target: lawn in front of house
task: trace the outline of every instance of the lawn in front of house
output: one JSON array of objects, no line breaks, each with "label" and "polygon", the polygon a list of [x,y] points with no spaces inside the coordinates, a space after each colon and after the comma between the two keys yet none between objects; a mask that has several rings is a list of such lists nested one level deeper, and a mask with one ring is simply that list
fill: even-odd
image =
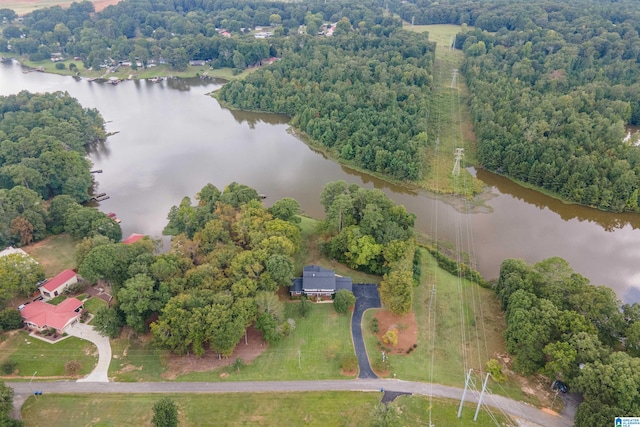
[{"label": "lawn in front of house", "polygon": [[[468,369],[473,369],[477,384],[481,384],[487,360],[506,352],[503,334],[504,325],[498,299],[493,292],[467,280],[459,281],[457,277],[437,267],[436,261],[428,251],[422,249],[422,280],[419,286],[415,287],[413,308],[418,326],[417,348],[409,354],[388,356],[391,364],[390,375],[395,373],[398,379],[438,383],[459,387],[464,387],[465,374]],[[504,385],[490,381],[490,386],[494,393],[535,404],[539,403],[534,397],[524,394],[516,380],[510,377]],[[372,333],[371,322],[376,310],[368,310],[363,317],[363,331],[369,357],[379,357],[378,338]],[[435,283],[435,299],[432,300],[432,284]]]},{"label": "lawn in front of house", "polygon": [[151,344],[149,336],[139,336],[133,332],[126,330],[116,339],[110,340],[112,349],[112,358],[109,369],[109,378],[114,378],[114,381],[128,382],[145,381],[161,381],[165,380],[161,376],[166,370],[166,361],[169,351],[156,348]]},{"label": "lawn in front of house", "polygon": [[227,373],[226,380],[243,381],[334,379],[348,378],[341,374],[341,359],[346,355],[355,355],[350,332],[351,314],[341,315],[336,313],[331,303],[312,304],[310,311],[304,319],[299,314],[299,302],[290,302],[285,305],[285,317],[294,319],[297,327],[289,336],[268,347],[264,353],[250,363],[237,369],[230,367],[206,373],[194,373],[181,376],[177,379],[184,381],[221,381],[220,372]]},{"label": "lawn in front of house", "polygon": [[25,252],[38,261],[45,271],[45,275],[49,278],[54,277],[65,269],[75,269],[77,265],[75,257],[75,247],[78,241],[67,234],[60,234],[47,237],[47,238],[22,248]]},{"label": "lawn in front of house", "polygon": [[[119,394],[69,395],[47,394],[35,398],[31,396],[22,407],[22,417],[26,426],[53,425],[78,426],[92,425],[97,426],[150,425],[153,414],[153,404],[165,396],[171,398],[179,408],[179,426],[225,425],[300,426],[366,426],[372,423],[376,405],[380,402],[382,394],[374,392],[344,392],[329,391],[323,392],[224,394]],[[398,425],[428,426],[430,420],[435,425],[457,426],[474,425],[480,427],[495,426],[494,422],[484,410],[479,414],[477,422],[472,421],[475,408],[472,404],[464,406],[461,419],[457,418],[458,402],[442,399],[433,399],[423,396],[401,396],[392,404],[400,409]],[[499,425],[505,425],[507,421],[503,415],[495,414]]]},{"label": "lawn in front of house", "polygon": [[77,375],[81,376],[91,372],[97,363],[97,349],[93,343],[74,337],[68,337],[52,344],[30,336],[24,331],[16,331],[4,342],[0,356],[0,365],[6,361],[15,363],[17,371],[13,374],[29,380],[36,371],[35,379],[42,377],[71,378],[65,371],[65,364],[69,361],[78,361],[82,365]]}]

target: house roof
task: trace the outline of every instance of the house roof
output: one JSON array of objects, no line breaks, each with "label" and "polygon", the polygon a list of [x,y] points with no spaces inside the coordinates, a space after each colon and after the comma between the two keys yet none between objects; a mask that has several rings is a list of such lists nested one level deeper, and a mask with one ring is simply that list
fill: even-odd
[{"label": "house roof", "polygon": [[122,244],[131,244],[136,242],[140,240],[146,236],[143,234],[132,233],[127,239],[123,240]]},{"label": "house roof", "polygon": [[21,255],[29,257],[29,256],[23,249],[19,248],[15,248],[11,246],[10,246],[5,249],[1,251],[0,252],[0,257],[9,256],[7,255],[16,254],[21,254]]},{"label": "house roof", "polygon": [[42,288],[50,292],[54,291],[63,284],[76,275],[76,274],[73,270],[67,269],[60,273],[56,276],[45,283]]},{"label": "house roof", "polygon": [[312,265],[303,267],[303,277],[294,279],[291,288],[290,287],[291,292],[316,292],[321,290],[324,291],[334,291],[342,289],[352,290],[352,281],[350,277],[336,276],[335,272],[321,267],[319,266]]},{"label": "house roof", "polygon": [[24,320],[37,325],[41,328],[46,326],[55,328],[59,330],[63,329],[71,320],[80,314],[75,311],[82,306],[84,303],[76,298],[67,298],[57,306],[40,301],[36,301],[25,306],[20,313]]}]

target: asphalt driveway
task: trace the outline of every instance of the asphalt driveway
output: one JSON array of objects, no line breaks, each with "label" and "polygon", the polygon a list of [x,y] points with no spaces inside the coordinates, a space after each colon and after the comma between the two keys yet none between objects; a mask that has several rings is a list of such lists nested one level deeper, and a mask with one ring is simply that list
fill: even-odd
[{"label": "asphalt driveway", "polygon": [[353,284],[353,292],[356,298],[355,308],[352,317],[351,328],[354,347],[359,363],[359,374],[358,378],[367,379],[378,378],[371,368],[367,354],[366,348],[364,342],[362,330],[362,318],[365,310],[372,308],[380,308],[381,304],[377,285],[373,284]]}]

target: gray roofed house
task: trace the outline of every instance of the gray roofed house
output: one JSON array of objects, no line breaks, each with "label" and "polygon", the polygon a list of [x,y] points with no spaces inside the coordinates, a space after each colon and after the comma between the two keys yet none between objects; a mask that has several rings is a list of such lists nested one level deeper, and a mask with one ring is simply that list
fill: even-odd
[{"label": "gray roofed house", "polygon": [[337,276],[334,271],[313,265],[303,267],[303,277],[294,279],[290,290],[291,296],[299,296],[304,294],[310,296],[330,296],[339,290],[344,289],[352,292],[352,281],[350,277]]}]

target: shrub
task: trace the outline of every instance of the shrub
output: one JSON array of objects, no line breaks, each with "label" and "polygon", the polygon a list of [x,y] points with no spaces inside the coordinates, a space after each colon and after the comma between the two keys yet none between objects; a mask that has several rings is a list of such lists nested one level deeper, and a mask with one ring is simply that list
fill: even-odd
[{"label": "shrub", "polygon": [[358,360],[354,353],[350,353],[348,354],[344,354],[341,359],[341,369],[345,371],[351,372],[356,370],[358,366]]},{"label": "shrub", "polygon": [[299,309],[300,310],[300,314],[303,318],[307,316],[312,308],[312,304],[304,294],[301,298]]},{"label": "shrub", "polygon": [[0,326],[1,330],[9,330],[18,329],[23,326],[23,320],[18,310],[14,308],[6,308],[0,312]]},{"label": "shrub", "polygon": [[379,331],[379,323],[377,318],[375,317],[373,317],[371,321],[371,328],[373,333],[378,333]]},{"label": "shrub", "polygon": [[337,313],[346,313],[355,303],[356,299],[352,292],[345,289],[341,289],[335,294],[334,303],[334,307]]},{"label": "shrub", "polygon": [[382,339],[385,344],[389,344],[394,347],[397,346],[398,342],[397,330],[393,329],[389,329],[382,337]]},{"label": "shrub", "polygon": [[486,367],[487,371],[491,374],[492,378],[498,383],[503,383],[507,379],[505,374],[502,371],[502,367],[499,361],[495,359],[491,359],[486,362]]},{"label": "shrub", "polygon": [[1,370],[3,374],[8,375],[12,374],[16,370],[18,365],[17,362],[11,360],[7,360],[0,365],[0,370]]},{"label": "shrub", "polygon": [[78,374],[81,370],[82,366],[80,362],[76,360],[70,360],[65,363],[64,370],[66,374],[70,376],[74,376]]},{"label": "shrub", "polygon": [[66,66],[64,63],[60,62],[59,62],[55,64],[55,68],[58,70],[63,70],[67,67]]}]

